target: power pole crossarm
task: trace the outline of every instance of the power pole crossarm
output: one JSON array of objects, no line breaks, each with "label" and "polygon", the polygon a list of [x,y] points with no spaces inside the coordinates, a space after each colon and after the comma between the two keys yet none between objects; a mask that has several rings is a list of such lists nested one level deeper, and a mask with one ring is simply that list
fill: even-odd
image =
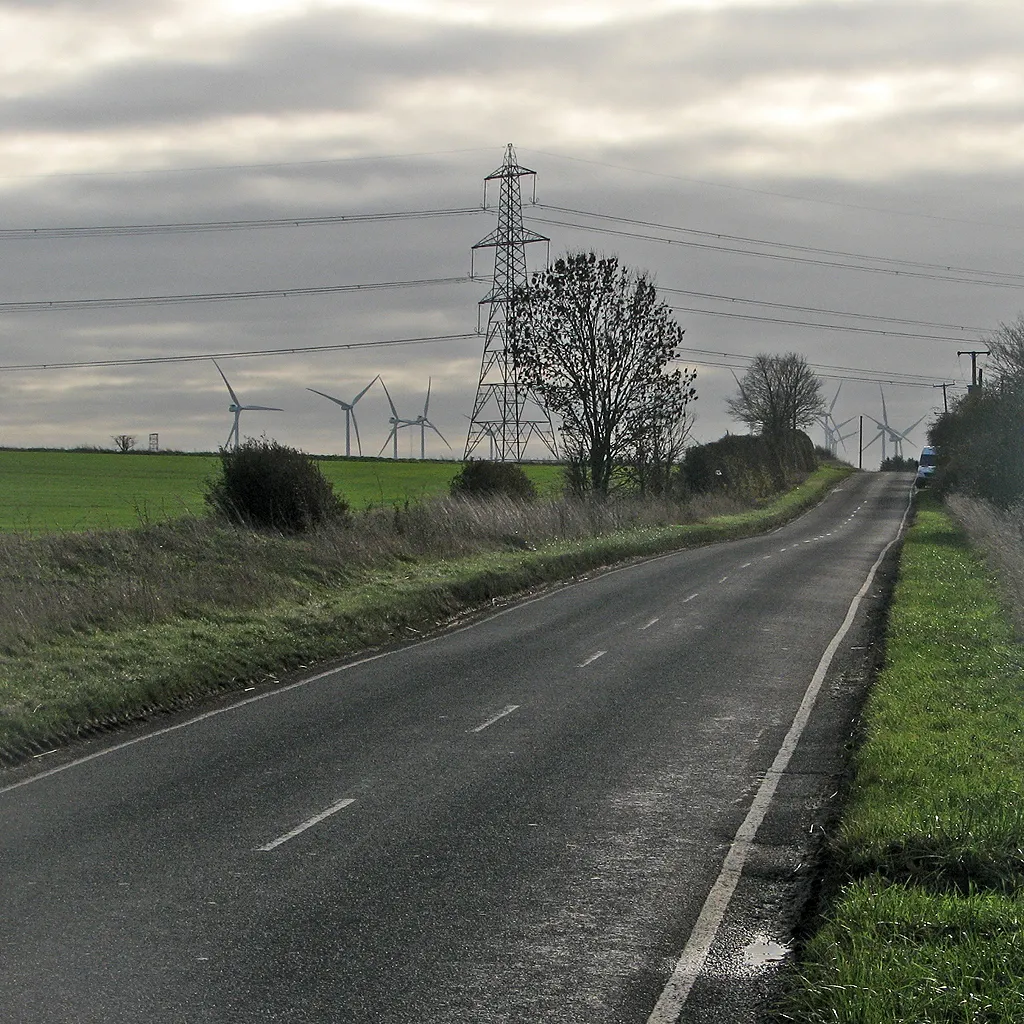
[{"label": "power pole crossarm", "polygon": [[983,355],[987,356],[991,354],[989,350],[968,350],[964,351],[958,351],[957,356],[969,355],[971,357],[972,371],[972,383],[969,389],[970,394],[979,389],[982,383],[980,373],[977,367],[977,357]]}]

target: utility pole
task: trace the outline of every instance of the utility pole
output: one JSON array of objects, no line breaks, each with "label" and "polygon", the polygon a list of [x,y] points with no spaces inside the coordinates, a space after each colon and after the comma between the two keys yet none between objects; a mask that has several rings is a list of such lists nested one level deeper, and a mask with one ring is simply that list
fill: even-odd
[{"label": "utility pole", "polygon": [[957,356],[970,355],[972,364],[972,383],[968,389],[969,393],[973,393],[981,389],[982,385],[981,373],[977,368],[977,357],[980,355],[991,355],[990,351],[986,350],[969,350],[965,351],[958,351]]},{"label": "utility pole", "polygon": [[943,396],[944,413],[948,413],[947,388],[956,385],[952,382],[932,385],[933,388],[942,388]]},{"label": "utility pole", "polygon": [[478,446],[487,438],[497,461],[522,462],[528,442],[533,438],[539,439],[553,456],[557,453],[551,416],[531,391],[521,383],[513,346],[515,289],[527,285],[525,245],[534,242],[549,242],[547,238],[523,227],[520,179],[536,173],[518,164],[513,146],[509,143],[502,166],[484,179],[484,205],[486,209],[487,182],[498,180],[501,184],[497,228],[471,249],[491,248],[495,250],[492,288],[479,303],[490,305],[478,385],[467,437],[465,456],[467,461]]}]

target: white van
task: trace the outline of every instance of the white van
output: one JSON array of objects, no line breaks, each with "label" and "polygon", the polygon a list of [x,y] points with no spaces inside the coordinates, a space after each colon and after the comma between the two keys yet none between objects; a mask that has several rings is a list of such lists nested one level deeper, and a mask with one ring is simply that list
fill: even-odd
[{"label": "white van", "polygon": [[934,473],[936,462],[936,449],[931,446],[926,446],[922,448],[915,481],[915,486],[923,486],[927,484]]}]

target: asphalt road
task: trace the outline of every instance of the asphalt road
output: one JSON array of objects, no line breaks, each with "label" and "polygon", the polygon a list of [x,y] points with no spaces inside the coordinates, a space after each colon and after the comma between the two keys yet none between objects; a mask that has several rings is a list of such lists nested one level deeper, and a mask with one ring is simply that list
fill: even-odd
[{"label": "asphalt road", "polygon": [[[0,1020],[22,1023],[385,1022],[579,1022],[752,1021],[771,989],[768,967],[793,924],[815,825],[826,811],[857,702],[867,616],[879,588],[870,587],[828,677],[821,660],[886,545],[897,535],[911,486],[908,475],[860,474],[795,523],[769,535],[675,554],[576,581],[424,642],[402,646],[159,730],[117,737],[54,761],[0,774]],[[823,687],[791,759],[776,760],[816,672]]]}]

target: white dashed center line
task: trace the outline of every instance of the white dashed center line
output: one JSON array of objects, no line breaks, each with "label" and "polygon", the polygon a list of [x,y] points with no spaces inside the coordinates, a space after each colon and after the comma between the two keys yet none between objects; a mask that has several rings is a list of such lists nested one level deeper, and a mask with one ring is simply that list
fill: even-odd
[{"label": "white dashed center line", "polygon": [[267,852],[271,851],[337,812],[355,802],[354,798],[346,798],[339,801],[320,813],[308,819],[287,833],[267,844],[258,848],[259,852]]},{"label": "white dashed center line", "polygon": [[582,668],[587,666],[605,655],[607,651],[602,650],[591,655],[582,662],[578,664],[577,668]]},{"label": "white dashed center line", "polygon": [[659,621],[659,616],[651,619],[644,625],[640,627],[640,631],[644,631],[648,629],[652,626]]},{"label": "white dashed center line", "polygon": [[700,593],[694,593],[689,596],[682,601],[683,604],[688,603],[698,597]]},{"label": "white dashed center line", "polygon": [[521,705],[509,705],[486,721],[469,732],[473,733],[477,733],[481,732],[487,728],[518,709]]}]

